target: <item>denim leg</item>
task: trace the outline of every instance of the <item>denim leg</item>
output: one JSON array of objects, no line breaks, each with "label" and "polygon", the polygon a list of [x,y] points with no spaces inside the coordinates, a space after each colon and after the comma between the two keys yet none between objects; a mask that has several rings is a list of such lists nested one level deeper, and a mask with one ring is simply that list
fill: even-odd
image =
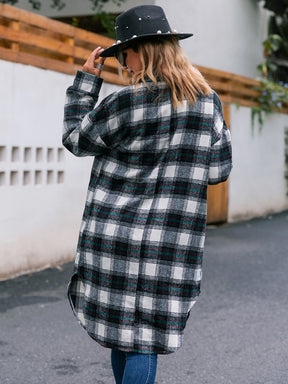
[{"label": "denim leg", "polygon": [[156,375],[157,365],[157,354],[144,354],[130,353],[126,353],[126,362],[124,374],[122,384],[154,384],[155,379]]},{"label": "denim leg", "polygon": [[112,348],[111,355],[111,360],[112,368],[116,384],[122,384],[123,377],[126,363],[126,353],[119,350],[113,350]]}]

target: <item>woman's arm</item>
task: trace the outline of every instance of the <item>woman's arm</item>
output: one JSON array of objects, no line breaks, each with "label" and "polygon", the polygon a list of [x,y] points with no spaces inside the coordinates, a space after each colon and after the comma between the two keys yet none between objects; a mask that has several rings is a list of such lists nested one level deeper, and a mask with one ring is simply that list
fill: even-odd
[{"label": "woman's arm", "polygon": [[100,46],[91,53],[83,67],[83,71],[78,71],[72,86],[67,89],[66,96],[66,101],[64,109],[64,128],[62,141],[64,146],[76,156],[80,156],[95,155],[105,147],[105,145],[98,134],[94,123],[90,119],[89,114],[92,113],[99,96],[99,94],[103,81],[100,77],[101,69],[98,64],[103,65],[105,58],[100,58],[100,63],[96,63],[100,56],[99,56],[103,49]]},{"label": "woman's arm", "polygon": [[209,177],[208,184],[217,184],[226,180],[227,180],[232,168],[232,154],[231,137],[230,132],[227,126],[223,116],[223,112],[222,108],[221,103],[216,93],[214,97],[215,102],[214,109],[214,135],[216,140],[211,147],[211,153],[209,171]]}]

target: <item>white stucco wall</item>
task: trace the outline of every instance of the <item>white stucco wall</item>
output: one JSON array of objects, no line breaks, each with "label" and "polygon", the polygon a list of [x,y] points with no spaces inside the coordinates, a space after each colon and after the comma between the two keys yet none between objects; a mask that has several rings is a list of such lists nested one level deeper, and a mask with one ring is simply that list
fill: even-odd
[{"label": "white stucco wall", "polygon": [[287,183],[285,177],[285,127],[288,127],[288,115],[280,114],[275,114],[266,116],[264,125],[260,131],[257,120],[253,130],[251,120],[251,109],[244,107],[238,107],[231,105],[231,128],[233,147],[233,162],[234,166],[230,177],[229,190],[229,221],[233,221],[245,218],[245,219],[259,216],[288,209]]},{"label": "white stucco wall", "polygon": [[[63,110],[66,89],[72,82],[74,77],[54,72],[5,61],[0,61],[0,128],[0,278],[37,269],[49,265],[62,262],[73,257],[84,204],[91,166],[91,158],[76,158],[61,146]],[[102,95],[109,93],[116,87],[104,84]]]}]

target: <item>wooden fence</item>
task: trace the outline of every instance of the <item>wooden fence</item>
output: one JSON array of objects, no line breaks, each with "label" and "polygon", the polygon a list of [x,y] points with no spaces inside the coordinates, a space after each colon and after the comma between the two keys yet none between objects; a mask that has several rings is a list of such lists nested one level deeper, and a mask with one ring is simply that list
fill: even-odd
[{"label": "wooden fence", "polygon": [[[82,65],[84,61],[95,47],[100,46],[104,48],[112,45],[114,41],[110,39],[57,21],[6,5],[0,3],[0,59],[32,65],[38,67],[57,71],[69,74],[74,74]],[[258,81],[249,78],[218,70],[202,67],[198,67],[209,82],[212,87],[219,95],[223,103],[234,103],[245,106],[257,106],[257,97],[260,93],[253,88],[259,85]],[[118,64],[114,58],[109,58],[106,61],[102,75],[105,81],[116,84],[124,83],[118,73]]]},{"label": "wooden fence", "polygon": [[[21,63],[69,74],[74,74],[82,66],[84,61],[97,46],[107,47],[113,44],[113,40],[60,22],[3,4],[0,4],[0,59]],[[116,60],[113,58],[106,61],[103,73],[103,77],[105,81],[116,84],[120,84],[123,82],[118,73],[118,66]]]}]

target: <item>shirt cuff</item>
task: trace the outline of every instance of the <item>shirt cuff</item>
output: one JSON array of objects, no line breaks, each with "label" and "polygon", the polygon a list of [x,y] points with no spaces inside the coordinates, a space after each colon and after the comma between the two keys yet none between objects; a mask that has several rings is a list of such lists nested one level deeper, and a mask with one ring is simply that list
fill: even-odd
[{"label": "shirt cuff", "polygon": [[94,96],[99,94],[103,81],[103,79],[101,78],[85,72],[78,70],[75,79],[74,78],[73,88],[90,94]]}]

